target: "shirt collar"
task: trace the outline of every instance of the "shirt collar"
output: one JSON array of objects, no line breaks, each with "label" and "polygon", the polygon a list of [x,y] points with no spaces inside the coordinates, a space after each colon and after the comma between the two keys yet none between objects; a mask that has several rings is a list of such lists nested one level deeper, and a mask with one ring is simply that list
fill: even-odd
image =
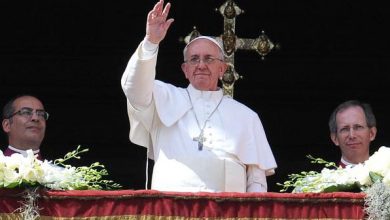
[{"label": "shirt collar", "polygon": [[[13,147],[9,145],[8,148],[11,149],[11,150],[21,154],[24,156],[28,155],[27,154],[26,150],[21,150]],[[33,150],[34,155],[35,154],[38,154],[40,152],[39,148],[38,150]]]},{"label": "shirt collar", "polygon": [[214,101],[214,100],[218,102],[222,97],[223,96],[223,92],[221,88],[217,88],[219,89],[215,91],[202,91],[195,88],[190,84],[189,85],[187,88],[188,91],[193,100],[195,101],[198,99],[204,99],[208,101]]},{"label": "shirt collar", "polygon": [[346,167],[348,165],[353,166],[358,165],[347,161],[342,157],[341,158],[341,163],[343,163]]}]

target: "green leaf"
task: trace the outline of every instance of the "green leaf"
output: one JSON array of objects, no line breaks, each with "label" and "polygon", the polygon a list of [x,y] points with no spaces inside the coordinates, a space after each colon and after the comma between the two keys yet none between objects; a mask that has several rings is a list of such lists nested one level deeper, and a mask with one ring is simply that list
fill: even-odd
[{"label": "green leaf", "polygon": [[324,189],[323,192],[328,192],[326,193],[333,192],[359,192],[361,191],[359,185],[355,183],[353,184],[340,184],[331,186]]},{"label": "green leaf", "polygon": [[381,175],[374,172],[371,172],[370,170],[369,175],[370,177],[372,182],[374,183],[381,182],[383,178],[383,176],[381,176]]}]

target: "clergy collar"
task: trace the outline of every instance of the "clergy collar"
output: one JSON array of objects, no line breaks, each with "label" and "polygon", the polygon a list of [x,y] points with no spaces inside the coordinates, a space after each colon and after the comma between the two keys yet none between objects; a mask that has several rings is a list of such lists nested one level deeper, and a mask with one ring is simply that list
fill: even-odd
[{"label": "clergy collar", "polygon": [[[27,154],[26,150],[22,150],[15,148],[10,145],[7,147],[11,150],[21,154],[24,156],[28,155]],[[33,152],[34,154],[38,154],[40,152],[39,148],[38,150],[33,150]]]},{"label": "clergy collar", "polygon": [[217,88],[219,89],[215,91],[202,91],[195,88],[190,84],[189,85],[187,88],[188,91],[194,101],[200,98],[208,100],[218,100],[218,102],[223,95],[223,92],[221,88]]},{"label": "clergy collar", "polygon": [[341,163],[342,163],[347,166],[348,165],[353,166],[358,165],[347,161],[342,157],[341,158]]}]

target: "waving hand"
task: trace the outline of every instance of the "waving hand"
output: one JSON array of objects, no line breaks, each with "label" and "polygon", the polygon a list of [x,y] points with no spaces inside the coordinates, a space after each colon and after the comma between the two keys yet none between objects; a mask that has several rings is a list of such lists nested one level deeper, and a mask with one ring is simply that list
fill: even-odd
[{"label": "waving hand", "polygon": [[146,39],[153,43],[158,44],[165,38],[167,31],[174,20],[174,19],[171,18],[167,20],[167,19],[171,5],[170,3],[167,3],[164,8],[164,0],[160,0],[160,1],[156,3],[153,9],[149,12],[147,17],[146,32]]}]

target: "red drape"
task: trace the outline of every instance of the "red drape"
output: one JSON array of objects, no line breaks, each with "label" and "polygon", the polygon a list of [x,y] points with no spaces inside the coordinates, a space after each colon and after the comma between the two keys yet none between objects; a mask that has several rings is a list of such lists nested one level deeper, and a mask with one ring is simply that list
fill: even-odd
[{"label": "red drape", "polygon": [[[39,194],[38,203],[40,216],[44,219],[158,219],[285,219],[364,219],[363,209],[364,199],[364,193],[309,193],[301,194],[279,193],[190,193],[162,192],[150,190],[136,190],[100,191],[89,190],[83,191],[47,191],[41,190]],[[21,190],[0,190],[0,212],[3,217],[11,214],[20,206],[23,199]]]}]

